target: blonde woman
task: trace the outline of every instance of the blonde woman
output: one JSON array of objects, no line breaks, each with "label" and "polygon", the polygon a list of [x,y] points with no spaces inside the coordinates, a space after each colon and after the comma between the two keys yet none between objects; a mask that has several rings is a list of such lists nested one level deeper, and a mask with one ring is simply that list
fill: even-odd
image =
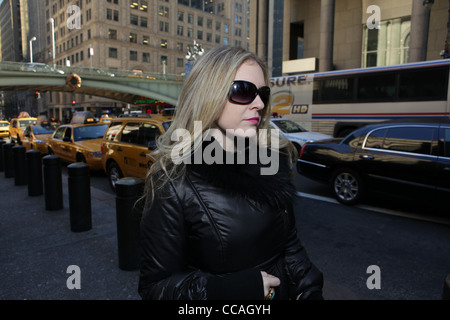
[{"label": "blonde woman", "polygon": [[264,63],[255,55],[240,48],[219,47],[209,51],[197,61],[184,85],[180,95],[175,118],[169,130],[158,142],[158,150],[146,180],[146,201],[141,228],[141,248],[142,254],[139,293],[143,299],[222,300],[267,299],[322,299],[322,274],[311,262],[297,235],[293,210],[295,190],[292,180],[292,167],[296,157],[291,144],[266,128],[270,114],[268,76]]}]

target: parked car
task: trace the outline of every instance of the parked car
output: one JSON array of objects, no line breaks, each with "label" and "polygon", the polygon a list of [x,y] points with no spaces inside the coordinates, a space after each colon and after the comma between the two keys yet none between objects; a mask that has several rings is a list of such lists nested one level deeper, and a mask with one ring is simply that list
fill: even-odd
[{"label": "parked car", "polygon": [[53,73],[64,74],[64,71],[60,70],[61,69],[56,69],[49,66],[44,63],[26,63],[22,65],[21,70],[21,71],[36,72]]},{"label": "parked car", "polygon": [[84,123],[74,123],[62,125],[56,129],[52,136],[48,139],[47,144],[48,153],[59,156],[63,160],[73,163],[78,162],[83,162],[88,164],[91,170],[102,170],[101,155],[101,144],[103,136],[108,126],[107,124],[97,124],[93,118],[87,118]]},{"label": "parked car", "polygon": [[145,179],[148,169],[152,162],[148,156],[154,149],[156,145],[155,141],[158,136],[165,133],[169,127],[172,121],[167,121],[166,117],[156,116],[148,116],[144,117],[121,117],[112,120],[104,136],[101,148],[102,152],[102,165],[109,178],[109,182],[112,189],[115,190],[115,183],[123,177],[133,177]]},{"label": "parked car", "polygon": [[450,119],[414,119],[410,120],[401,120],[372,124],[356,130],[345,138],[333,139],[308,143],[303,146],[297,166],[299,174],[329,184],[332,192],[338,201],[345,204],[354,204],[360,202],[365,196],[376,192],[406,199],[427,199],[436,203],[446,203],[448,208],[450,193]]},{"label": "parked car", "polygon": [[9,131],[9,136],[11,140],[11,142],[17,143],[19,141],[23,140],[23,133],[25,129],[28,125],[33,125],[37,123],[37,118],[31,117],[30,118],[27,114],[25,117],[21,117],[12,119],[10,124]]},{"label": "parked car", "polygon": [[326,135],[321,133],[309,131],[300,125],[293,121],[288,119],[280,118],[271,118],[269,127],[271,128],[280,129],[281,135],[289,139],[297,149],[298,153],[300,153],[301,148],[306,142],[332,138],[332,136]]},{"label": "parked car", "polygon": [[26,149],[26,151],[33,149],[40,151],[41,155],[45,155],[48,153],[47,142],[49,138],[54,132],[57,127],[56,125],[51,125],[48,121],[39,125],[28,125],[24,131],[23,138],[21,142]]},{"label": "parked car", "polygon": [[9,128],[10,124],[9,122],[5,120],[1,120],[0,123],[0,137],[1,139],[9,137]]}]

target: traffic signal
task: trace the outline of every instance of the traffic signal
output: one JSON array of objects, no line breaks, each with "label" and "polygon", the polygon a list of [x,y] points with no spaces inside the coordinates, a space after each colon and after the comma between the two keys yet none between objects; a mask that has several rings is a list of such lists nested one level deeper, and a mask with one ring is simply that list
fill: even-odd
[{"label": "traffic signal", "polygon": [[36,91],[35,94],[35,99],[40,99],[41,98],[40,93],[41,92]]},{"label": "traffic signal", "polygon": [[72,101],[72,105],[75,105],[76,104],[76,100],[73,99]]}]

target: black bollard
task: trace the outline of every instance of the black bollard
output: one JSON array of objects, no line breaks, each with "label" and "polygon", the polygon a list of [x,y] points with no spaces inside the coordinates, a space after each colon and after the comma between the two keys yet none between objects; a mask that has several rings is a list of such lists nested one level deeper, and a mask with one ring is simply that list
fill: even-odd
[{"label": "black bollard", "polygon": [[43,183],[42,164],[42,160],[40,151],[32,149],[26,152],[27,166],[28,188],[28,192],[29,196],[39,196],[43,195]]},{"label": "black bollard", "polygon": [[60,160],[59,156],[50,155],[43,158],[44,178],[44,190],[45,196],[46,210],[52,211],[57,210],[63,209],[63,197],[62,178],[62,174]]},{"label": "black bollard", "polygon": [[4,160],[3,145],[7,143],[3,140],[0,140],[0,172],[4,172]]},{"label": "black bollard", "polygon": [[84,163],[74,163],[68,166],[68,170],[69,178],[68,176],[69,198],[70,214],[71,232],[82,232],[90,230],[92,228],[91,207],[90,179],[89,174],[89,166]]},{"label": "black bollard", "polygon": [[442,300],[450,300],[450,274],[448,274],[445,279],[444,282],[444,284],[442,296]]},{"label": "black bollard", "polygon": [[13,152],[14,168],[15,186],[22,186],[27,185],[27,178],[26,155],[26,148],[21,145],[17,145],[12,148]]},{"label": "black bollard", "polygon": [[14,176],[14,166],[13,151],[12,149],[15,145],[11,143],[7,143],[3,145],[4,165],[4,174],[5,178],[13,178]]},{"label": "black bollard", "polygon": [[140,263],[140,238],[139,236],[140,222],[142,215],[142,207],[135,202],[142,196],[144,187],[144,182],[142,179],[134,178],[125,178],[118,180],[115,186],[116,192],[116,210],[117,232],[118,243],[119,265],[120,269],[130,271],[139,269]]}]

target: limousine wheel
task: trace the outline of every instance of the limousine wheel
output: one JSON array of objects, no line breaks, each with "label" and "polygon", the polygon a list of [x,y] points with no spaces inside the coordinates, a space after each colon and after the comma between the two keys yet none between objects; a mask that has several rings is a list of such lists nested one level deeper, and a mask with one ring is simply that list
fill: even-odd
[{"label": "limousine wheel", "polygon": [[338,201],[344,204],[351,205],[355,204],[361,200],[363,196],[363,185],[362,180],[359,174],[352,170],[348,169],[339,169],[333,176],[331,183],[331,188],[334,195]]}]

